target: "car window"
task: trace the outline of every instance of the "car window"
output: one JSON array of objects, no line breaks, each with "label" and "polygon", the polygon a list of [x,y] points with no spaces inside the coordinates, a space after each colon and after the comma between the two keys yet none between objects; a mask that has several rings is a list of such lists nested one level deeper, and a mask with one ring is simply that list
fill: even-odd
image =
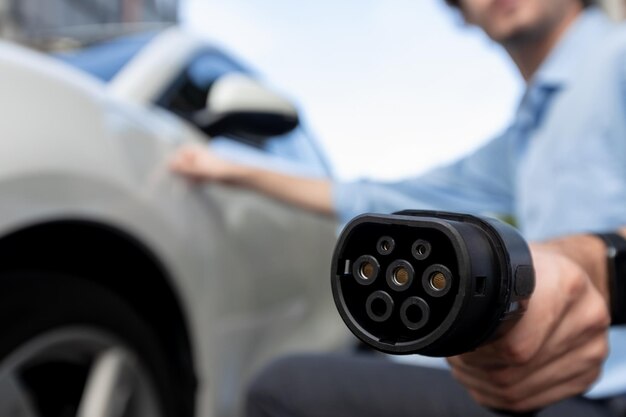
[{"label": "car window", "polygon": [[225,74],[234,72],[251,73],[246,68],[216,48],[209,47],[203,50],[197,54],[183,70],[177,79],[163,95],[157,100],[157,104],[184,117],[205,109],[207,96],[211,86],[216,79]]},{"label": "car window", "polygon": [[[289,172],[310,175],[330,175],[330,170],[324,154],[316,140],[301,126],[285,135],[268,138],[262,141],[252,143],[242,138],[232,136],[213,138],[212,145],[216,151],[231,159],[271,169],[277,169]],[[208,47],[196,55],[180,75],[179,79],[158,101],[159,105],[182,116],[187,118],[194,113],[205,109],[207,96],[212,85],[219,77],[229,73],[238,72],[254,76],[253,72],[217,48]]]},{"label": "car window", "polygon": [[[288,134],[253,143],[237,137],[223,137],[213,138],[213,144],[216,149],[232,158],[269,168],[275,168],[287,171],[317,175],[328,175],[330,171],[325,156],[315,138],[301,126]],[[218,48],[208,45],[197,53],[193,57],[157,100],[156,104],[192,122],[194,113],[204,110],[209,90],[216,79],[228,73],[238,72],[255,76],[251,70]],[[55,57],[104,81],[108,82],[148,44],[159,32],[152,32],[131,36],[127,36],[93,45],[73,52],[57,53]]]},{"label": "car window", "polygon": [[120,70],[133,58],[138,54],[140,50],[150,42],[155,37],[158,32],[150,32],[116,39],[91,45],[88,47],[72,51],[53,54],[53,56],[72,66],[82,70],[106,82],[111,81]]},{"label": "car window", "polygon": [[250,73],[250,71],[237,62],[216,49],[208,49],[197,55],[190,64],[187,71],[190,81],[198,88],[205,88],[208,90],[209,86],[218,78],[223,75],[232,72]]}]

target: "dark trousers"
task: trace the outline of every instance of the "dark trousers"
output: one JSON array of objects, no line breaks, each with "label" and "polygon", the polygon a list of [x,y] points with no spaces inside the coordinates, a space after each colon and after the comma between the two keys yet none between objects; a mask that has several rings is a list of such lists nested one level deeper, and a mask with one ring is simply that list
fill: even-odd
[{"label": "dark trousers", "polygon": [[[460,384],[455,381],[447,371],[395,363],[377,355],[312,355],[289,356],[270,364],[253,381],[249,388],[246,405],[247,417],[455,417],[490,417],[499,416],[477,405]],[[624,417],[623,410],[617,410],[620,406],[619,402],[590,400],[580,397],[575,397],[556,404],[541,411],[537,417]]]}]

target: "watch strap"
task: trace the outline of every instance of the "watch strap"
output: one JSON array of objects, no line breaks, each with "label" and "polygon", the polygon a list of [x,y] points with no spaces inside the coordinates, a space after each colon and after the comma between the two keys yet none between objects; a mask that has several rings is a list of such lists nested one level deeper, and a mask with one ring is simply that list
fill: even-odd
[{"label": "watch strap", "polygon": [[603,240],[606,246],[607,270],[610,295],[611,313],[611,325],[626,324],[626,239],[619,234],[612,232],[606,233],[596,233],[595,236]]}]

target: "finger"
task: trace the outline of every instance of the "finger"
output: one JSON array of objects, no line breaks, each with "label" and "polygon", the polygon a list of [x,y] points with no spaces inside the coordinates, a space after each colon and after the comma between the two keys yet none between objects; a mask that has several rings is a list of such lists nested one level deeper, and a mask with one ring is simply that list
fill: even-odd
[{"label": "finger", "polygon": [[[522,361],[519,354],[517,360],[505,365],[496,366],[492,363],[485,367],[485,361],[481,358],[461,356],[450,361],[451,365],[468,372],[484,377],[489,373],[496,372],[500,369],[508,369],[515,366],[519,369],[515,379],[523,379],[541,368],[574,350],[583,347],[596,337],[604,338],[610,323],[610,318],[607,307],[600,294],[591,285],[585,295],[571,309],[568,320],[560,320],[558,326],[554,330],[547,341],[535,355],[526,361]],[[482,351],[482,355],[490,354]],[[492,346],[492,350],[498,346]]]},{"label": "finger", "polygon": [[585,293],[577,302],[572,304],[567,320],[561,320],[559,325],[555,329],[553,333],[543,346],[534,365],[539,368],[556,359],[565,355],[569,351],[582,348],[596,338],[604,339],[610,325],[610,316],[607,305],[596,288],[589,284]]},{"label": "finger", "polygon": [[[569,260],[561,257],[544,258],[541,254],[534,254],[537,265],[541,270],[543,279],[538,281],[536,293],[530,299],[526,313],[522,319],[502,337],[462,357],[467,364],[488,368],[496,368],[513,364],[524,365],[542,349],[552,356],[544,356],[544,361],[549,361],[571,347],[583,343],[588,331],[595,332],[598,327],[608,326],[608,311],[602,298],[583,271]],[[547,342],[550,346],[544,349]]]},{"label": "finger", "polygon": [[169,165],[172,167],[183,167],[187,165],[193,161],[194,157],[193,153],[189,149],[181,148],[174,153],[169,160]]},{"label": "finger", "polygon": [[[558,366],[564,365],[568,367],[565,371],[577,372],[566,362],[577,355],[583,358],[587,358],[594,363],[601,363],[607,354],[606,350],[608,343],[605,329],[599,329],[594,332],[587,331],[573,343],[565,348],[556,349],[546,345],[545,352],[541,351],[538,355],[523,365],[514,365],[495,367],[479,367],[468,364],[459,357],[450,358],[449,363],[458,376],[465,375],[470,378],[462,381],[471,384],[473,379],[478,384],[482,382],[487,386],[491,384],[497,387],[506,387],[516,384],[520,384],[524,381],[530,380],[529,384],[536,382],[531,379],[542,374],[543,370],[555,367],[558,371]],[[575,361],[576,366],[587,366],[583,360]]]},{"label": "finger", "polygon": [[607,338],[603,335],[599,335],[577,349],[573,350],[528,375],[525,370],[526,366],[519,366],[505,367],[495,370],[484,370],[459,366],[453,366],[452,370],[455,377],[466,386],[477,390],[481,390],[492,395],[497,395],[504,390],[514,387],[520,395],[530,395],[543,390],[549,385],[564,381],[588,369],[595,367],[599,368],[607,354],[608,346]]},{"label": "finger", "polygon": [[481,398],[480,402],[491,407],[497,407],[505,403],[523,402],[530,398],[549,398],[554,400],[556,394],[566,392],[570,395],[577,394],[584,391],[598,376],[603,362],[608,350],[608,341],[605,335],[595,336],[592,341],[572,351],[527,376],[524,367],[513,367],[505,368],[495,371],[486,372],[474,369],[466,369],[461,366],[454,366],[452,370],[454,377],[466,387],[477,398]]},{"label": "finger", "polygon": [[[496,369],[513,365],[525,365],[541,351],[542,347],[561,324],[561,320],[538,318],[531,312],[524,317],[502,337],[480,347],[474,351],[458,356],[458,361],[473,367],[487,369]],[[564,308],[558,307],[559,312],[563,312]]]},{"label": "finger", "polygon": [[518,412],[541,409],[567,398],[577,395],[585,391],[590,384],[597,378],[598,373],[592,370],[586,370],[564,384],[556,384],[536,394],[523,397],[509,396],[511,397],[486,395],[481,392],[469,390],[469,392],[476,402],[486,407],[511,411]]},{"label": "finger", "polygon": [[187,146],[189,147],[180,148],[174,155],[169,162],[169,167],[173,172],[197,179],[201,179],[206,180],[211,179],[211,174],[210,165],[202,161],[205,150],[195,147]]}]

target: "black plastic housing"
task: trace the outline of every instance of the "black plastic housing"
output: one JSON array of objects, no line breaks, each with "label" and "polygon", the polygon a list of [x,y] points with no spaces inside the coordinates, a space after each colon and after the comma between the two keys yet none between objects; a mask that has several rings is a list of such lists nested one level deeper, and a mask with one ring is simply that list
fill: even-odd
[{"label": "black plastic housing", "polygon": [[331,284],[335,303],[343,320],[353,333],[366,344],[378,350],[393,354],[419,354],[431,356],[452,356],[473,350],[511,325],[526,309],[527,300],[533,292],[535,280],[531,257],[527,244],[513,227],[496,219],[462,214],[430,211],[405,211],[390,215],[367,214],[356,217],[344,228],[334,252],[331,273]]}]

